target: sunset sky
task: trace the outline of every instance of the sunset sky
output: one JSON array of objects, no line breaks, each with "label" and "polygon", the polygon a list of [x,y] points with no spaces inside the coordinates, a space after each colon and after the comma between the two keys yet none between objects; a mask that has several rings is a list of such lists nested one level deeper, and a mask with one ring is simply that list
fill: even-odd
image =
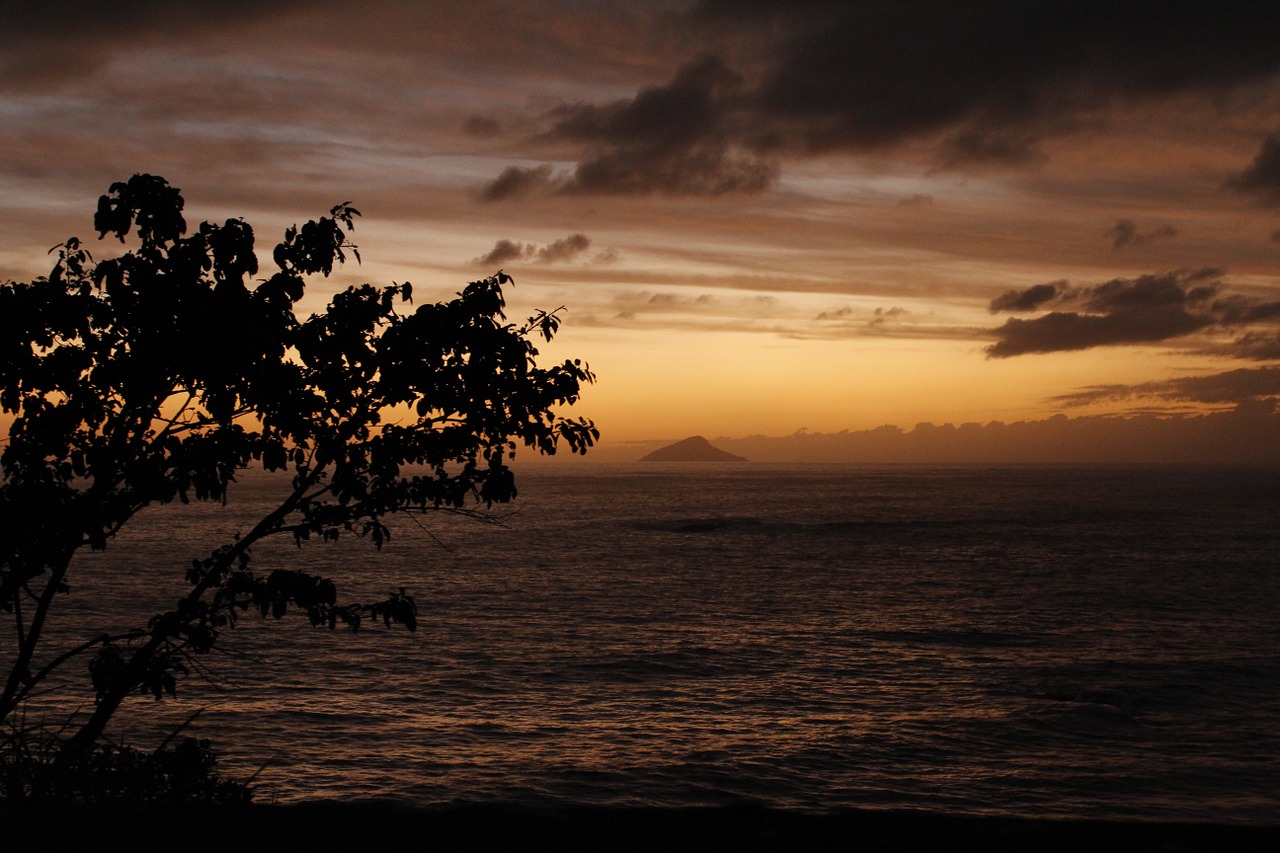
[{"label": "sunset sky", "polygon": [[[1075,2],[676,2],[556,0],[257,4],[249,1],[78,2],[0,7],[0,279],[26,280],[49,272],[48,248],[72,235],[93,239],[92,208],[110,183],[142,171],[163,176],[184,192],[188,222],[244,216],[268,251],[285,228],[349,199],[364,214],[355,236],[365,262],[314,286],[303,307],[315,308],[346,283],[412,281],[418,299],[441,298],[500,268],[513,275],[512,317],[566,305],[565,327],[548,357],[582,356],[599,376],[577,412],[596,420],[607,442],[848,430],[1149,412],[1192,413],[1280,397],[1280,6],[1221,2],[1174,14],[1174,6]],[[116,250],[91,240],[96,257]]]}]

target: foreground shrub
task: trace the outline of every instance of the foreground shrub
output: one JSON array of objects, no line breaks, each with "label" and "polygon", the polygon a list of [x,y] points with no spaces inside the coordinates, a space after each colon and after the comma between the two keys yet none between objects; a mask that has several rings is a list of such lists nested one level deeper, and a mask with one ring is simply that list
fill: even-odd
[{"label": "foreground shrub", "polygon": [[252,783],[223,777],[216,771],[217,758],[208,741],[191,737],[174,738],[150,752],[108,742],[99,742],[87,747],[73,743],[56,732],[40,728],[13,729],[0,742],[0,802],[127,803],[131,805],[247,805],[253,797]]}]

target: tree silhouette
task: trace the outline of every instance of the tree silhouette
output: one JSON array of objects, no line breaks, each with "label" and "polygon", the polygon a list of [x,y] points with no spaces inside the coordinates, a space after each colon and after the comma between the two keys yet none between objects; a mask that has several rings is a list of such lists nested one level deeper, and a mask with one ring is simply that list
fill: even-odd
[{"label": "tree silhouette", "polygon": [[[57,260],[47,278],[0,286],[0,407],[14,418],[0,460],[0,601],[15,642],[1,646],[0,723],[9,720],[52,673],[74,661],[85,661],[96,699],[92,712],[73,731],[69,744],[93,745],[127,695],[172,695],[191,655],[206,653],[246,610],[276,617],[300,608],[314,626],[357,628],[366,618],[416,628],[415,603],[403,589],[373,603],[341,603],[333,581],[299,571],[254,572],[251,549],[268,537],[329,541],[350,533],[382,546],[391,513],[480,512],[517,495],[509,462],[521,444],[551,455],[561,443],[584,453],[599,435],[591,421],[561,417],[556,407],[574,403],[593,376],[577,359],[547,368],[536,366],[535,338],[551,339],[559,327],[556,312],[537,314],[521,327],[504,320],[503,273],[469,284],[454,300],[399,313],[411,300],[410,284],[354,286],[336,295],[325,311],[301,321],[294,312],[309,275],[327,275],[357,249],[347,239],[359,212],[345,202],[320,219],[288,229],[271,256],[277,271],[258,281],[253,230],[240,218],[187,230],[180,192],[160,177],[139,174],[101,196],[93,223],[100,236],[137,241],[125,255],[96,263],[76,237],[53,249]],[[287,495],[250,530],[189,566],[189,589],[176,606],[128,632],[98,636],[55,654],[42,647],[48,616],[58,597],[67,593],[75,556],[85,548],[100,550],[143,507],[175,501],[223,501],[238,469],[257,467],[293,474]]]}]

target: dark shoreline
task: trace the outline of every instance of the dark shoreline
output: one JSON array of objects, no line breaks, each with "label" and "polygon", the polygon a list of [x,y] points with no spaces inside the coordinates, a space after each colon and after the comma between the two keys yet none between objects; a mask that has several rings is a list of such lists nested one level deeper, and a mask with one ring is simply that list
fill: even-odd
[{"label": "dark shoreline", "polygon": [[818,815],[750,807],[667,809],[627,808],[588,808],[528,809],[487,806],[417,809],[385,803],[319,801],[287,806],[259,805],[213,809],[167,806],[1,805],[0,834],[7,849],[47,849],[53,844],[96,850],[179,849],[185,851],[252,849],[516,850],[546,847],[553,850],[609,851],[674,850],[721,851],[767,850],[936,851],[1174,851],[1280,849],[1280,825],[1025,819],[960,816],[920,812],[852,811]]}]

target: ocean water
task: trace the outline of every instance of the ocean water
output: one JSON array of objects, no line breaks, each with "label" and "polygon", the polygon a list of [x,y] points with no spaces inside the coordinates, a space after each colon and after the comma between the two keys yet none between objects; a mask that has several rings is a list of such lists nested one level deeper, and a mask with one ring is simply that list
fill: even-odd
[{"label": "ocean water", "polygon": [[[332,575],[349,598],[372,598],[404,585],[420,606],[420,629],[312,630],[300,615],[277,621],[248,617],[167,702],[130,701],[115,736],[144,746],[201,708],[192,731],[213,741],[233,774],[259,769],[260,799],[391,798],[425,806],[460,802],[672,806],[755,803],[790,809],[897,808],[977,814],[1265,822],[1280,821],[1280,471],[1171,468],[580,464],[520,471],[521,498],[497,525],[443,514],[399,522],[382,553],[361,539],[298,548],[282,542],[254,551],[259,570],[286,564]],[[81,560],[55,631],[67,638],[133,623],[181,595],[184,566],[251,522],[280,484],[247,474],[227,506],[152,507],[106,550]],[[54,718],[82,701],[49,694],[30,711]]]}]

